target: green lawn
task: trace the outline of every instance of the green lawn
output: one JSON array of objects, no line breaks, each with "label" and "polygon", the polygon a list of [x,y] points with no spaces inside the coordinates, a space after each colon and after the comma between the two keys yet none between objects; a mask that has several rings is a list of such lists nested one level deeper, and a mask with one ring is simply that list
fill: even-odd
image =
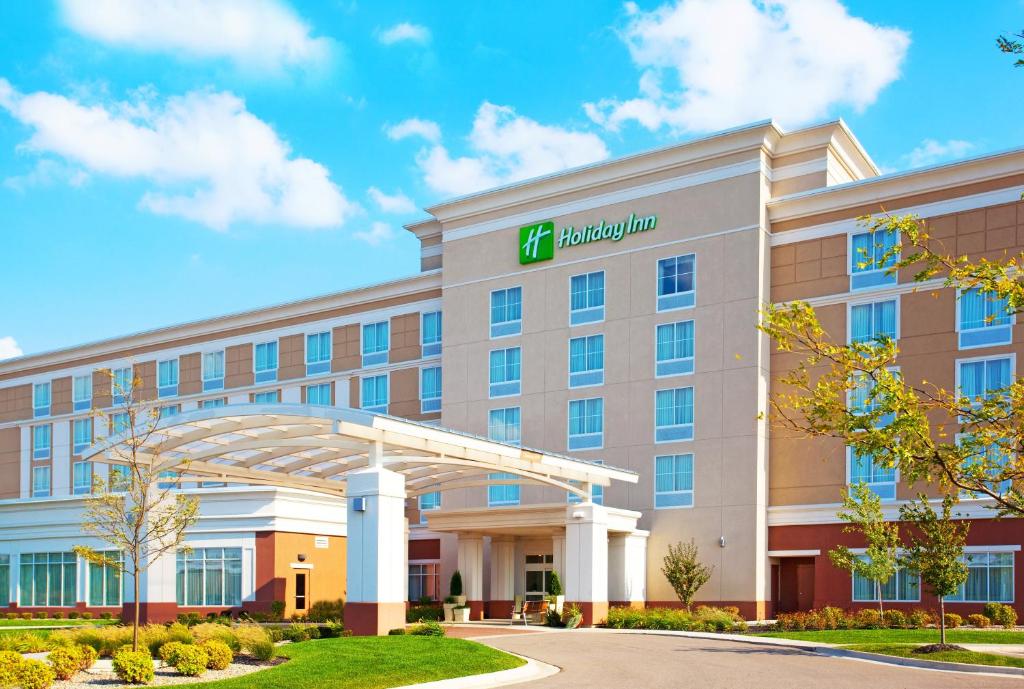
[{"label": "green lawn", "polygon": [[[775,632],[756,633],[755,636],[764,636],[811,641],[833,644],[898,644],[903,643],[916,644],[939,643],[939,631],[935,629],[881,629],[871,630],[862,630],[839,630]],[[947,643],[1024,644],[1024,632],[1003,630],[949,629],[947,633]]]},{"label": "green lawn", "polygon": [[80,619],[31,619],[27,620],[19,618],[15,619],[0,618],[0,629],[7,627],[52,627],[75,626],[89,625],[94,626],[118,624],[121,620],[117,619],[106,620],[98,619],[87,620]]},{"label": "green lawn", "polygon": [[1024,658],[969,651],[948,651],[926,654],[911,654],[912,650],[917,644],[857,644],[843,647],[857,651],[924,660],[983,665],[1024,668]]},{"label": "green lawn", "polygon": [[526,662],[519,658],[471,641],[439,637],[396,636],[392,637],[355,637],[315,640],[284,646],[280,652],[291,659],[284,664],[246,676],[203,684],[203,689],[262,689],[270,686],[276,689],[377,689],[498,671],[518,667]]}]

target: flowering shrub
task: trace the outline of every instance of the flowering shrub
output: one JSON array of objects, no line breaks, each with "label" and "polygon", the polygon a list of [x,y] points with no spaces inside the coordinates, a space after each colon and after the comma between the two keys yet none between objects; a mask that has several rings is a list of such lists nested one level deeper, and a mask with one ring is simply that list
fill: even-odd
[{"label": "flowering shrub", "polygon": [[180,674],[187,676],[199,676],[204,673],[207,668],[209,657],[206,651],[203,647],[195,645],[182,645],[177,651],[174,665]]},{"label": "flowering shrub", "polygon": [[899,610],[891,609],[884,612],[883,619],[886,627],[896,629],[906,628],[908,626],[908,622],[906,614]]},{"label": "flowering shrub", "polygon": [[48,654],[47,659],[57,679],[64,680],[69,680],[81,669],[82,661],[80,646],[66,646],[56,648]]},{"label": "flowering shrub", "polygon": [[955,628],[961,626],[963,623],[963,617],[955,613],[946,613],[944,617],[945,626],[948,628]]},{"label": "flowering shrub", "polygon": [[1016,624],[1018,615],[1012,606],[1000,603],[990,602],[984,606],[983,614],[994,623],[1002,626],[1006,628],[1013,628]]},{"label": "flowering shrub", "polygon": [[968,622],[972,625],[979,628],[985,628],[991,625],[991,621],[985,615],[979,614],[972,614],[967,616]]},{"label": "flowering shrub", "polygon": [[146,650],[135,651],[123,648],[114,653],[112,663],[113,669],[118,678],[127,683],[136,684],[148,684],[154,679],[154,667],[152,658]]},{"label": "flowering shrub", "polygon": [[734,608],[729,609],[706,606],[700,606],[691,613],[683,609],[655,608],[640,609],[621,607],[611,608],[607,614],[606,625],[611,628],[620,629],[645,629],[660,630],[728,632],[746,630],[746,624],[738,614],[738,610]]},{"label": "flowering shrub", "polygon": [[230,647],[226,644],[217,640],[208,640],[200,646],[206,651],[208,657],[207,662],[207,668],[214,670],[222,670],[228,667],[233,660],[234,655]]},{"label": "flowering shrub", "polygon": [[900,610],[893,609],[887,610],[882,615],[877,609],[866,608],[851,613],[835,607],[826,607],[821,609],[804,612],[786,613],[779,613],[776,618],[776,629],[784,631],[811,631],[840,629],[923,628],[935,623],[935,619],[931,613],[925,610],[917,609],[908,614]]},{"label": "flowering shrub", "polygon": [[160,659],[167,665],[175,665],[177,661],[177,655],[180,649],[184,647],[184,643],[177,641],[171,641],[160,647],[158,654]]},{"label": "flowering shrub", "polygon": [[409,628],[408,634],[419,636],[445,636],[445,629],[439,622],[433,621],[424,621]]},{"label": "flowering shrub", "polygon": [[46,664],[39,660],[33,659],[23,659],[18,667],[16,672],[17,680],[15,685],[23,689],[46,689],[51,686],[55,678],[54,671]]}]

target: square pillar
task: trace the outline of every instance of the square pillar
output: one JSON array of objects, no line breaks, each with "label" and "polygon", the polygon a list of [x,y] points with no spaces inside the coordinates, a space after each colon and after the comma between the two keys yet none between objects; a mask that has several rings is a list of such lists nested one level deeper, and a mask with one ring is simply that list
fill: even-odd
[{"label": "square pillar", "polygon": [[515,591],[515,574],[516,552],[514,538],[491,539],[490,576],[490,598],[488,606],[488,616],[497,619],[510,619],[514,605]]},{"label": "square pillar", "polygon": [[466,603],[470,608],[470,620],[482,620],[484,611],[483,588],[483,576],[484,542],[482,536],[458,534],[458,566],[463,582],[463,592],[466,598]]},{"label": "square pillar", "polygon": [[648,532],[638,531],[633,533],[613,533],[609,535],[608,558],[609,579],[608,588],[608,596],[611,603],[635,607],[643,607],[646,597],[645,593],[646,575],[646,555]]},{"label": "square pillar", "polygon": [[567,507],[566,529],[565,576],[563,581],[567,603],[576,603],[581,608],[583,615],[582,625],[590,626],[601,622],[606,616],[608,608],[608,545],[607,514],[604,507],[586,502]]},{"label": "square pillar", "polygon": [[566,560],[565,556],[566,550],[566,541],[565,532],[552,535],[552,548],[553,562],[552,567],[553,571],[557,573],[564,586],[566,571]]},{"label": "square pillar", "polygon": [[371,466],[350,473],[347,478],[347,600],[345,606],[345,625],[356,635],[386,635],[390,629],[404,627],[407,591],[405,498],[405,476],[378,466]]}]

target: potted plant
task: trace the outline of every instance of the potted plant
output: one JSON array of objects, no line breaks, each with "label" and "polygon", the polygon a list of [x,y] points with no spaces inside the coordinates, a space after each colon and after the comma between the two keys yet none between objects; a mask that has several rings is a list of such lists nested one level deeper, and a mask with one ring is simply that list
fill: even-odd
[{"label": "potted plant", "polygon": [[563,614],[564,599],[565,601],[564,592],[557,571],[552,571],[549,583],[549,593],[553,603],[555,612],[559,615]]},{"label": "potted plant", "polygon": [[444,622],[453,622],[454,620],[453,610],[457,605],[457,599],[453,596],[449,596],[444,599],[443,606]]},{"label": "potted plant", "polygon": [[575,629],[581,624],[582,618],[582,611],[577,604],[573,603],[566,607],[562,618],[564,625],[568,629]]},{"label": "potted plant", "polygon": [[458,606],[464,606],[466,602],[466,598],[463,594],[463,584],[461,574],[459,570],[455,570],[452,575],[450,581],[450,596],[455,598]]},{"label": "potted plant", "polygon": [[470,610],[469,606],[463,604],[456,606],[453,610],[454,622],[468,622],[469,618]]}]

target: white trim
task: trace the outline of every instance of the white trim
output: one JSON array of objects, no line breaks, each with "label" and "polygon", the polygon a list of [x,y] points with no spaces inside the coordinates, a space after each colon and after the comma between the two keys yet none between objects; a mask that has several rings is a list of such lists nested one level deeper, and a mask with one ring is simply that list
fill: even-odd
[{"label": "white trim", "polygon": [[439,256],[443,255],[443,244],[439,244],[427,246],[421,248],[421,257],[425,258],[430,257]]},{"label": "white trim", "polygon": [[[692,451],[686,452],[672,452],[659,454],[655,454],[653,458],[652,475],[652,509],[656,511],[687,509],[694,509],[696,505],[696,452]],[[688,491],[667,491],[660,493],[664,495],[676,495],[690,493],[691,501],[689,505],[657,506],[657,499],[659,492],[657,489],[657,460],[662,457],[677,457],[682,455],[689,455],[691,458],[691,474],[692,488]]]},{"label": "white trim", "polygon": [[[487,365],[487,374],[488,396],[488,400],[496,400],[505,399],[522,396],[523,376],[525,369],[524,363],[525,359],[521,343],[507,347],[500,347],[488,350]],[[490,378],[490,360],[492,354],[499,351],[506,352],[512,349],[518,349],[520,358],[520,368],[518,381],[502,381],[501,383],[493,383]],[[491,386],[497,384],[508,384],[506,383],[518,382],[520,387],[519,392],[505,395],[491,395]],[[505,335],[501,338],[492,338],[495,339],[504,339]]]},{"label": "white trim", "polygon": [[[884,504],[890,504],[896,502],[898,498],[898,488],[901,480],[899,466],[893,468],[894,474],[894,478],[892,482],[894,490],[894,498],[880,498],[880,502]],[[851,476],[852,454],[854,448],[850,445],[846,445],[846,475],[845,484],[847,488],[851,487]],[[890,482],[876,482],[876,484],[868,483],[869,489],[871,485],[886,485]]]},{"label": "white trim", "polygon": [[768,557],[775,557],[779,558],[792,557],[813,557],[821,555],[821,549],[808,549],[806,550],[769,550],[767,553]]},{"label": "white trim", "polygon": [[[566,406],[567,413],[566,440],[566,445],[567,451],[574,452],[585,452],[603,450],[605,437],[605,422],[606,416],[605,411],[604,396],[599,395],[594,397],[586,397],[571,399],[567,399]],[[586,401],[601,399],[601,441],[600,446],[577,449],[570,449],[569,442],[572,437],[569,430],[571,423],[571,414],[570,409],[573,402],[584,402],[584,411],[586,411]],[[594,435],[586,433],[582,435]],[[596,386],[584,386],[587,387],[598,387]]]},{"label": "white trim", "polygon": [[773,182],[781,181],[821,172],[828,173],[829,164],[827,154],[822,150],[822,157],[798,163],[780,166],[771,168],[769,179]]},{"label": "white trim", "polygon": [[847,307],[846,312],[846,344],[852,344],[852,308],[856,306],[861,306],[869,304],[876,304],[889,301],[895,301],[895,332],[893,340],[899,341],[901,333],[901,294],[895,294],[891,296],[878,297],[877,293],[866,294],[862,291],[858,291],[855,298],[846,302]]},{"label": "white trim", "polygon": [[[567,357],[567,390],[577,390],[604,386],[604,375],[606,370],[605,363],[605,357],[606,353],[604,332],[602,332],[585,335],[577,335],[573,336],[570,330],[570,337],[568,338]],[[571,366],[572,357],[571,344],[573,340],[583,339],[585,343],[584,352],[586,356],[587,353],[586,340],[592,337],[601,337],[602,365],[600,369],[595,369],[576,372],[579,373],[593,373],[600,371],[602,375],[602,381],[599,383],[595,383],[584,385],[572,385],[571,380],[573,373]]]},{"label": "white trim", "polygon": [[[355,376],[359,379],[359,410],[366,411],[365,402],[363,392],[363,383],[365,379],[383,376],[386,378],[386,400],[384,406],[386,410],[390,408],[392,401],[390,393],[390,377],[391,369],[386,370],[374,369],[365,373],[361,373]],[[377,412],[368,412],[372,414]],[[382,405],[374,405],[375,407]]]},{"label": "white trim", "polygon": [[290,563],[289,566],[291,569],[302,570],[314,570],[314,564],[300,563],[295,563]]},{"label": "white trim", "polygon": [[[979,328],[973,328],[966,330],[961,329],[961,295],[964,290],[957,286],[955,301],[955,332],[957,333],[958,347],[959,351],[965,351],[988,348],[1013,345],[1013,328],[1017,324],[1016,317],[1016,311],[1009,311],[1010,320],[1009,325],[1011,333],[1010,342],[1005,343],[989,344],[966,346],[960,344],[960,334],[964,332],[972,333],[975,332],[984,332],[987,328],[994,327],[1007,327],[1003,326],[986,325]],[[980,289],[980,286],[973,289]]]},{"label": "white trim", "polygon": [[[845,523],[835,515],[843,506],[838,503],[777,505],[767,507],[768,526],[787,526],[838,524]],[[994,500],[986,498],[962,502],[957,509],[958,517],[967,520],[996,519],[998,514]],[[897,499],[896,501],[883,503],[882,508],[885,519],[891,521],[900,521],[899,507],[910,502],[904,499]],[[939,499],[930,499],[931,504],[940,504]]]},{"label": "white trim", "polygon": [[[654,276],[655,284],[655,313],[668,313],[690,309],[694,309],[698,306],[697,299],[698,287],[697,283],[698,275],[698,260],[696,252],[692,251],[681,254],[675,254],[671,256],[664,256],[656,259],[655,264]],[[688,256],[693,256],[693,288],[688,292],[675,292],[669,295],[663,295],[659,293],[660,285],[659,263],[664,260],[682,258]],[[673,296],[690,293],[693,294],[694,302],[692,305],[662,309],[658,307],[658,299],[664,296]]]},{"label": "white trim", "polygon": [[[695,318],[691,318],[682,320],[672,320],[661,323],[655,323],[654,344],[655,350],[654,354],[655,372],[655,379],[657,380],[682,376],[688,376],[696,374],[696,344],[697,332]],[[685,357],[670,359],[663,361],[659,361],[657,357],[657,349],[658,345],[657,332],[660,327],[668,325],[676,326],[688,322],[693,323],[693,339],[694,355],[690,357]],[[658,364],[685,361],[688,359],[693,361],[693,370],[686,373],[657,374]],[[672,313],[670,310],[664,313]]]},{"label": "white trim", "polygon": [[1016,352],[1009,352],[1002,354],[998,354],[960,358],[955,359],[955,381],[954,394],[958,397],[962,395],[960,373],[962,364],[1005,359],[1010,359],[1010,376],[1012,381],[1016,374]]}]

